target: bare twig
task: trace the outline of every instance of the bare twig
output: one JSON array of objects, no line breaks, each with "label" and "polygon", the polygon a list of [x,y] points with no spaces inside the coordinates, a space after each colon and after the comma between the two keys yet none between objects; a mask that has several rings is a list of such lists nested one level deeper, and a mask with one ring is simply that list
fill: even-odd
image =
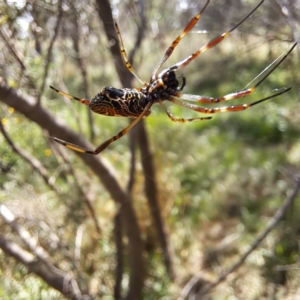
[{"label": "bare twig", "polygon": [[299,23],[299,15],[298,11],[291,1],[285,1],[273,0],[274,4],[279,8],[279,12],[283,15],[286,21],[290,27],[293,35],[294,41],[300,42]]},{"label": "bare twig", "polygon": [[[300,26],[299,22],[300,14],[298,9],[296,9],[296,4],[293,3],[293,1],[285,1],[285,2],[277,0],[273,0],[274,4],[277,6],[279,11],[283,16],[291,29],[294,41],[298,42],[298,46],[296,49],[298,57],[298,62],[300,58],[300,49],[299,45],[300,39]],[[295,72],[294,70],[298,70],[297,66],[296,68],[293,68],[294,74],[293,78],[296,86],[300,83],[297,80],[298,71]],[[296,89],[296,93],[299,102],[300,97],[300,93],[299,89]]]},{"label": "bare twig", "polygon": [[18,223],[15,218],[15,217],[8,208],[4,205],[0,205],[0,215],[4,220],[18,235],[24,243],[38,258],[39,259],[50,265],[50,256],[46,250],[39,246],[38,245],[38,241],[33,237],[32,237],[30,233],[20,225]]},{"label": "bare twig", "polygon": [[0,247],[6,254],[15,258],[19,262],[23,264],[27,267],[29,271],[35,274],[41,278],[50,286],[62,293],[66,298],[76,300],[88,300],[93,298],[87,294],[83,295],[81,292],[77,282],[72,276],[59,269],[52,267],[40,260],[35,258],[35,256],[30,253],[22,248],[17,244],[13,242],[8,240],[2,236],[0,236]]},{"label": "bare twig", "polygon": [[114,219],[114,235],[116,246],[116,261],[117,263],[115,271],[115,277],[114,296],[116,300],[123,298],[122,297],[122,281],[124,270],[124,246],[122,238],[123,236],[122,227],[122,223],[121,210],[119,207],[118,209]]},{"label": "bare twig", "polygon": [[[101,181],[116,204],[122,207],[121,211],[124,222],[125,231],[128,238],[129,265],[131,270],[129,287],[129,291],[127,295],[127,299],[139,299],[143,284],[144,277],[143,246],[136,216],[129,196],[119,183],[117,173],[109,163],[101,156],[94,156],[77,154],[83,161],[86,166],[90,168]],[[82,145],[88,148],[93,146],[76,133],[67,126],[65,122],[54,117],[40,105],[36,105],[36,101],[31,97],[26,97],[12,88],[8,87],[6,83],[0,80],[0,101],[12,107],[17,111],[21,113],[44,129],[48,131],[51,135],[58,136],[73,143]]]},{"label": "bare twig", "polygon": [[83,198],[83,200],[87,207],[90,213],[95,225],[96,230],[99,236],[101,235],[102,231],[94,209],[92,203],[93,202],[88,193],[84,191],[84,190],[80,184],[81,181],[79,179],[72,164],[68,158],[63,151],[60,151],[59,146],[58,148],[56,143],[54,144],[56,148],[56,149],[64,161],[68,166],[68,168],[72,176],[75,180],[78,189]]},{"label": "bare twig", "polygon": [[39,174],[47,185],[59,196],[61,195],[61,194],[55,185],[50,181],[48,173],[46,169],[39,160],[38,160],[28,152],[17,145],[12,141],[5,129],[1,121],[0,124],[0,130],[2,134],[6,140],[13,150],[15,152],[31,165],[34,170]]},{"label": "bare twig", "polygon": [[[271,231],[279,222],[283,217],[287,210],[291,207],[299,192],[300,188],[300,174],[296,178],[296,184],[294,189],[290,196],[286,198],[286,199],[282,206],[278,209],[276,213],[273,217],[269,222],[265,230],[260,234],[258,236],[247,251],[242,255],[238,261],[234,264],[225,272],[221,276],[211,283],[205,286],[201,289],[197,295],[197,299],[201,299],[205,295],[212,289],[227,278],[227,276],[238,269],[245,261],[250,254],[258,247]],[[178,300],[182,300],[186,299],[192,289],[197,282],[197,273],[187,284],[183,290]]]},{"label": "bare twig", "polygon": [[24,64],[17,53],[17,52],[14,47],[8,40],[8,39],[5,35],[5,34],[0,27],[0,34],[1,38],[2,38],[12,54],[13,55],[20,66],[22,70],[26,70],[26,68]]},{"label": "bare twig", "polygon": [[127,191],[129,195],[132,195],[132,190],[134,185],[135,179],[135,173],[136,155],[136,131],[137,131],[136,127],[133,127],[131,131],[129,133],[129,145],[131,157],[130,158],[129,174],[129,178],[127,184]]},{"label": "bare twig", "polygon": [[138,144],[141,151],[142,160],[141,161],[143,169],[145,176],[145,191],[156,230],[158,235],[158,239],[163,253],[163,257],[166,268],[169,275],[171,279],[174,279],[175,275],[174,273],[171,254],[169,249],[166,229],[162,218],[158,200],[158,191],[155,177],[154,160],[149,144],[144,122],[140,122],[140,126],[136,127],[138,131]]},{"label": "bare twig", "polygon": [[[168,237],[164,223],[160,213],[160,208],[158,202],[158,191],[156,182],[155,177],[155,170],[153,154],[150,148],[147,132],[145,126],[145,122],[142,120],[137,126],[134,131],[132,135],[135,133],[139,147],[141,152],[142,161],[141,161],[143,169],[145,176],[145,192],[150,208],[151,213],[157,233],[159,242],[163,253],[163,257],[166,268],[169,275],[172,280],[175,276],[170,252],[168,242]],[[144,35],[146,28],[146,23],[145,4],[143,0],[138,1],[139,7],[140,22],[138,25],[138,31],[136,37],[136,41],[134,46],[129,55],[129,61],[133,61],[135,54],[137,50],[141,45]],[[134,164],[134,161],[131,162]]]},{"label": "bare twig", "polygon": [[35,84],[33,80],[29,74],[28,73],[24,63],[23,62],[19,55],[17,50],[14,45],[10,42],[8,37],[6,35],[0,27],[0,35],[1,37],[4,41],[6,45],[9,49],[13,56],[16,60],[21,68],[21,72],[22,74],[24,73],[30,84],[34,89],[35,85]]},{"label": "bare twig", "polygon": [[[171,257],[168,247],[168,244],[166,232],[160,213],[158,202],[157,186],[155,180],[155,169],[153,161],[154,161],[147,137],[143,119],[136,127],[137,131],[138,144],[141,150],[142,157],[148,157],[142,160],[143,168],[145,176],[145,189],[152,216],[158,235],[159,242],[162,250],[166,267],[170,277],[174,276],[173,271]],[[123,86],[130,88],[133,76],[126,68],[120,53],[117,40],[110,8],[108,1],[98,1],[98,11],[104,26],[106,34],[109,40],[113,39],[115,42],[110,49],[114,59],[116,69]],[[139,26],[137,40],[137,45],[140,45],[142,40],[143,34],[146,27],[146,20],[142,13],[141,25]],[[140,2],[142,11],[144,7]],[[131,58],[134,52],[131,54]],[[131,170],[132,173],[135,170]]]},{"label": "bare twig", "polygon": [[[70,2],[72,9],[73,13],[75,30],[73,30],[71,35],[73,42],[74,48],[77,55],[76,57],[81,73],[83,81],[83,85],[82,87],[84,96],[86,99],[90,99],[88,91],[89,91],[89,87],[87,77],[87,72],[84,60],[81,53],[80,44],[80,31],[78,23],[78,14],[73,2],[72,1]],[[95,137],[94,127],[93,116],[91,110],[88,107],[87,110],[89,123],[90,135],[92,141]]]},{"label": "bare twig", "polygon": [[[124,247],[123,238],[122,221],[120,208],[118,208],[114,220],[114,235],[116,247],[116,261],[115,278],[114,295],[115,299],[121,299],[122,289],[122,281],[124,270]],[[130,162],[129,179],[127,185],[127,191],[128,195],[132,196],[132,189],[134,184],[135,172],[136,148],[136,142],[134,137],[136,128],[135,127],[129,133],[130,137],[129,139],[131,158]]]},{"label": "bare twig", "polygon": [[141,0],[139,0],[138,3],[139,10],[140,22],[138,25],[138,30],[136,36],[136,40],[134,44],[134,46],[130,52],[128,57],[130,62],[132,62],[136,53],[136,51],[140,48],[144,35],[146,28],[146,22],[145,5],[145,1]]},{"label": "bare twig", "polygon": [[[136,40],[132,49],[129,54],[128,58],[130,62],[132,62],[136,53],[136,51],[140,48],[144,35],[146,28],[145,4],[143,0],[139,0],[138,3],[140,21],[137,26],[138,27],[138,31],[136,35]],[[135,177],[135,172],[136,150],[136,145],[137,129],[134,127],[129,133],[129,145],[131,156],[129,175],[129,181],[128,179],[127,189],[130,195],[134,185]]]},{"label": "bare twig", "polygon": [[46,62],[46,66],[45,64],[43,79],[42,83],[38,96],[37,103],[40,104],[42,94],[43,94],[47,78],[49,69],[49,66],[52,60],[52,51],[54,44],[55,41],[58,35],[59,29],[63,14],[62,4],[63,0],[59,0],[58,3],[58,10],[59,12],[57,17],[56,24],[54,29],[54,33],[49,45],[47,53]]},{"label": "bare twig", "polygon": [[[114,64],[119,76],[121,82],[124,87],[131,88],[131,83],[133,76],[126,68],[122,59],[118,44],[114,27],[114,22],[110,5],[108,0],[97,0],[96,3],[97,10],[99,14],[100,20],[102,21],[106,35],[109,41],[112,40],[114,41],[110,49],[112,55],[114,59]],[[129,289],[127,294],[126,299],[139,299],[141,294],[144,283],[144,263],[142,260],[140,264],[135,264],[131,263],[131,276],[129,285]],[[115,293],[120,293],[121,288],[120,286],[123,269],[122,264],[121,254],[123,251],[123,247],[121,243],[116,244],[120,247],[117,251],[117,259],[120,259],[117,263],[117,268],[116,272],[119,272],[120,274],[115,286]],[[128,222],[123,218],[126,207],[121,205],[120,212],[123,223]],[[119,226],[120,222],[116,222],[119,220],[115,218],[115,226]],[[129,248],[129,260],[131,256],[134,260],[135,259],[130,252]],[[121,229],[115,228],[116,232],[120,232]],[[131,210],[132,206],[132,203],[128,203]],[[130,197],[128,193],[126,194]],[[142,252],[139,254],[142,255]]]}]

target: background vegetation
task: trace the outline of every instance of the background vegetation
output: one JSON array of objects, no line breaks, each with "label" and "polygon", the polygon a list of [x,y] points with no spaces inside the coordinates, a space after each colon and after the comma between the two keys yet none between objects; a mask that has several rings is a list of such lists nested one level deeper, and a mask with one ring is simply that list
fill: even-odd
[{"label": "background vegetation", "polygon": [[[113,144],[97,157],[75,153],[54,143],[49,136],[54,136],[91,148],[98,145],[127,126],[129,120],[90,114],[82,104],[64,98],[47,87],[52,85],[75,96],[89,99],[107,85],[119,87],[141,86],[124,67],[119,52],[111,16],[117,19],[129,58],[141,78],[147,80],[166,49],[194,15],[203,7],[204,1],[183,0],[169,1],[96,1],[4,1],[0,6],[0,116],[1,120],[0,151],[0,225],[0,299],[118,299],[122,297],[129,299],[293,299],[300,296],[299,271],[300,198],[296,196],[300,164],[300,100],[299,45],[291,54],[251,96],[230,103],[247,103],[260,99],[291,86],[291,91],[244,112],[213,115],[213,120],[186,124],[173,124],[159,106],[153,106],[151,116],[124,137]],[[271,0],[266,2],[221,44],[204,53],[177,75],[187,77],[186,93],[218,97],[253,85],[252,80],[299,39],[300,1]],[[198,23],[179,45],[165,66],[171,66],[238,22],[253,9],[257,1],[211,1]],[[219,284],[217,279],[234,265],[266,229],[270,220],[278,224],[249,256]],[[197,114],[169,104],[169,109],[176,116],[191,117]],[[295,197],[289,200],[290,207],[279,221],[279,212],[293,190]]]}]

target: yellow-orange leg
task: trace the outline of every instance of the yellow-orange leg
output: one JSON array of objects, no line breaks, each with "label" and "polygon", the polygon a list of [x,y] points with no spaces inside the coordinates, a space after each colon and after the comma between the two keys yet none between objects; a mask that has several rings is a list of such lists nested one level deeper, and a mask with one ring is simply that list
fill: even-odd
[{"label": "yellow-orange leg", "polygon": [[114,25],[115,26],[115,30],[117,34],[119,42],[120,51],[124,61],[127,69],[135,76],[138,81],[139,81],[145,86],[148,84],[139,77],[134,69],[130,63],[128,59],[127,54],[125,50],[122,38],[117,24],[116,22]]},{"label": "yellow-orange leg", "polygon": [[237,24],[229,30],[212,40],[202,47],[197,51],[193,53],[185,59],[177,63],[168,69],[162,71],[157,77],[161,77],[167,70],[178,70],[186,66],[187,65],[197,57],[204,52],[209,49],[215,46],[229,36],[229,34],[239,26],[246,20],[261,6],[264,1],[265,0],[262,0],[248,15]]},{"label": "yellow-orange leg", "polygon": [[252,87],[246,90],[238,91],[240,92],[231,93],[219,98],[215,98],[198,95],[183,94],[179,93],[178,92],[178,97],[183,99],[185,100],[203,103],[217,103],[230,100],[241,98],[245,96],[252,94],[261,83],[278,67],[287,57],[295,47],[298,43],[294,43],[290,49],[287,52],[262,78]]},{"label": "yellow-orange leg", "polygon": [[245,110],[260,103],[280,95],[287,92],[292,89],[291,88],[291,87],[275,94],[259,100],[248,104],[244,104],[228,106],[212,108],[207,108],[184,102],[181,101],[174,98],[168,100],[176,104],[203,114],[212,114],[222,112],[235,112]]},{"label": "yellow-orange leg", "polygon": [[57,89],[52,86],[49,87],[58,93],[66,97],[77,101],[86,105],[89,105],[90,101],[86,99],[82,99],[71,95],[61,91]]},{"label": "yellow-orange leg", "polygon": [[54,137],[52,137],[55,141],[70,149],[71,149],[77,152],[90,154],[95,155],[99,154],[100,153],[110,145],[110,144],[119,139],[123,136],[133,127],[141,120],[148,111],[153,103],[149,102],[146,106],[142,114],[141,114],[132,122],[125,128],[116,135],[106,141],[99,146],[93,151],[83,148],[79,146]]},{"label": "yellow-orange leg", "polygon": [[196,121],[209,120],[213,118],[211,117],[205,117],[189,118],[190,119],[182,118],[176,118],[170,113],[162,102],[163,101],[159,101],[159,102],[163,108],[167,115],[171,120],[172,121],[178,123],[184,123]]},{"label": "yellow-orange leg", "polygon": [[169,48],[168,48],[163,57],[159,62],[153,71],[151,76],[151,80],[154,81],[158,71],[165,61],[170,57],[174,50],[177,46],[183,37],[193,28],[200,18],[202,13],[203,13],[210,1],[211,0],[207,0],[206,4],[205,5],[202,9],[188,24],[180,35],[174,40]]}]

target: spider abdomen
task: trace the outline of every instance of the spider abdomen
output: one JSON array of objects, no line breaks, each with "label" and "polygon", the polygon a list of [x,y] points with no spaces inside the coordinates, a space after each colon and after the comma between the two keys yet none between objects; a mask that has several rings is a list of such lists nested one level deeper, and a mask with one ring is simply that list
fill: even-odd
[{"label": "spider abdomen", "polygon": [[[136,89],[130,89],[126,88],[122,89],[118,89],[110,86],[107,86],[98,94],[90,101],[89,105],[90,109],[96,113],[109,116],[122,116],[126,117],[135,118],[139,116],[144,110],[146,106],[149,101],[145,94],[141,92]],[[151,111],[149,110],[145,113],[145,117],[150,115]]]}]

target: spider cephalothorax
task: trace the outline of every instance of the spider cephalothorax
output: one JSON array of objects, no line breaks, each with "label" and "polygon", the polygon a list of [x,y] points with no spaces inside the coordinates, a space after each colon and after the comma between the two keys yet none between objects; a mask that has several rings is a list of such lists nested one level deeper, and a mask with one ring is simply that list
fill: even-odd
[{"label": "spider cephalothorax", "polygon": [[[88,150],[60,139],[54,138],[55,141],[65,146],[78,152],[96,155],[103,151],[110,144],[124,135],[144,117],[150,116],[150,109],[153,104],[159,103],[173,122],[178,122],[183,123],[198,120],[208,120],[212,117],[199,117],[187,119],[183,118],[175,118],[167,109],[162,101],[169,101],[173,103],[203,114],[214,114],[220,112],[227,112],[242,111],[269,99],[273,98],[290,90],[291,88],[282,89],[280,92],[254,102],[247,104],[242,104],[210,108],[200,106],[196,103],[216,103],[241,98],[252,94],[256,89],[285,59],[295,47],[296,43],[288,50],[286,54],[271,67],[266,68],[266,72],[258,82],[252,87],[217,98],[198,95],[185,94],[181,93],[186,83],[185,77],[182,77],[182,85],[180,86],[176,76],[176,72],[187,65],[202,53],[218,44],[226,38],[234,30],[252,15],[262,4],[263,0],[245,17],[238,23],[229,30],[218,36],[184,59],[159,73],[161,67],[171,55],[181,40],[195,25],[211,0],[207,0],[203,8],[187,25],[183,31],[172,43],[151,74],[149,83],[142,80],[137,74],[131,65],[128,60],[119,29],[115,22],[115,28],[119,41],[120,51],[127,68],[138,80],[143,86],[137,89],[129,89],[127,88],[119,89],[109,86],[105,88],[91,100],[88,100],[75,97],[51,87],[52,89],[61,94],[89,106],[91,110],[99,114],[110,116],[121,116],[135,118],[133,122],[119,133],[103,143],[94,150]],[[187,103],[194,102],[195,104]]]},{"label": "spider cephalothorax", "polygon": [[[167,71],[163,73],[161,77],[160,76],[155,80],[151,83],[147,85],[146,89],[142,89],[142,92],[146,95],[148,95],[149,100],[153,102],[153,104],[160,102],[158,101],[163,101],[168,100],[173,96],[179,96],[178,92],[182,90],[184,85],[180,87],[174,71],[167,70]],[[185,85],[185,78],[183,78],[183,81]]]}]

